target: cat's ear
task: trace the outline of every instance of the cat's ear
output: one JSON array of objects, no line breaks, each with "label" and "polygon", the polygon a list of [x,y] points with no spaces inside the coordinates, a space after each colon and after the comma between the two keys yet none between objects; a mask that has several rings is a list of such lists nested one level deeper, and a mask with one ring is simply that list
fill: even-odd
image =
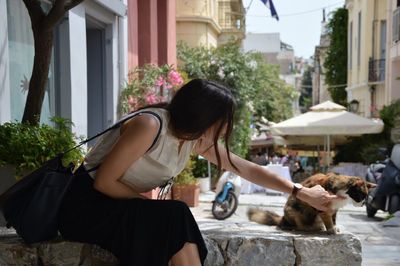
[{"label": "cat's ear", "polygon": [[378,185],[377,184],[369,182],[366,182],[367,188],[369,189],[374,188]]}]

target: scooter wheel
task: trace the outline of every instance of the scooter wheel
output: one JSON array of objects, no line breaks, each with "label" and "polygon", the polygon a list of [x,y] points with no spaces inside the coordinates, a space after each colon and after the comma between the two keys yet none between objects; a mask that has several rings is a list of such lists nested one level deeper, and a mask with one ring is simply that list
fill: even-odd
[{"label": "scooter wheel", "polygon": [[371,218],[373,218],[377,212],[378,210],[373,207],[367,202],[366,204],[366,208],[367,216]]},{"label": "scooter wheel", "polygon": [[390,197],[390,201],[388,211],[391,215],[400,209],[400,196],[399,194],[395,194]]},{"label": "scooter wheel", "polygon": [[219,220],[223,220],[229,218],[236,210],[238,206],[238,201],[237,197],[232,190],[230,190],[225,200],[221,204],[216,201],[216,199],[213,203],[212,208],[212,213],[215,218]]}]

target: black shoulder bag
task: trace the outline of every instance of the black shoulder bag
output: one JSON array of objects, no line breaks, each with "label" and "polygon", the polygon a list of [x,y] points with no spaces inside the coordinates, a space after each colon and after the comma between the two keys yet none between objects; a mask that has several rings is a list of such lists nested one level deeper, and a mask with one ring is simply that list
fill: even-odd
[{"label": "black shoulder bag", "polygon": [[74,177],[73,170],[75,165],[72,163],[65,167],[62,163],[62,159],[65,154],[98,137],[111,130],[120,127],[122,123],[140,114],[147,113],[154,115],[160,121],[160,127],[157,135],[153,143],[149,149],[153,147],[157,140],[162,128],[162,121],[158,114],[150,111],[138,111],[124,118],[111,127],[100,133],[79,143],[78,145],[60,154],[54,158],[46,162],[39,168],[26,176],[3,193],[0,197],[0,211],[2,211],[8,227],[13,227],[21,238],[28,244],[37,242],[50,240],[58,236],[58,211],[64,196],[68,189]]}]

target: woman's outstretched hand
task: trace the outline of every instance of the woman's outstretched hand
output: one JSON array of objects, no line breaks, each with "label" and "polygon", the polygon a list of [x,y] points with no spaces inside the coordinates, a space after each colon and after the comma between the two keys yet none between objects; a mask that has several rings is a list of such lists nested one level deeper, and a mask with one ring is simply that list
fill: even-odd
[{"label": "woman's outstretched hand", "polygon": [[322,186],[318,185],[315,186],[311,188],[303,187],[297,194],[297,198],[307,203],[313,207],[321,211],[328,213],[332,213],[333,211],[330,207],[330,203],[334,200],[341,200],[346,199],[343,197],[329,194],[329,192],[325,190]]}]

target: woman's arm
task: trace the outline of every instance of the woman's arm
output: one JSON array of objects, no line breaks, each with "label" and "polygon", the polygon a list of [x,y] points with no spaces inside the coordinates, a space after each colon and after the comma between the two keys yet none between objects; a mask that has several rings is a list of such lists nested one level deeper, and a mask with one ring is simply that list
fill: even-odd
[{"label": "woman's arm", "polygon": [[[230,155],[232,161],[239,171],[232,166],[228,160],[226,149],[221,145],[219,145],[219,152],[221,160],[222,168],[235,173],[253,183],[276,190],[291,194],[293,187],[293,182],[290,181],[270,171],[263,167],[242,158],[232,153]],[[337,195],[331,195],[320,186],[319,185],[312,188],[302,188],[297,194],[297,198],[306,202],[315,208],[326,212],[332,211],[326,206],[334,199],[338,199]],[[217,164],[217,159],[212,142],[204,140],[200,140],[195,147],[195,152],[208,159],[212,163]]]},{"label": "woman's arm", "polygon": [[122,126],[121,131],[121,135],[112,149],[104,159],[96,173],[96,177],[94,183],[94,188],[99,191],[113,198],[127,198],[138,197],[139,193],[129,186],[121,182],[120,178],[129,167],[131,165],[142,156],[143,156],[152,144],[160,126],[158,121],[153,117],[149,115],[141,115],[131,119]]}]

